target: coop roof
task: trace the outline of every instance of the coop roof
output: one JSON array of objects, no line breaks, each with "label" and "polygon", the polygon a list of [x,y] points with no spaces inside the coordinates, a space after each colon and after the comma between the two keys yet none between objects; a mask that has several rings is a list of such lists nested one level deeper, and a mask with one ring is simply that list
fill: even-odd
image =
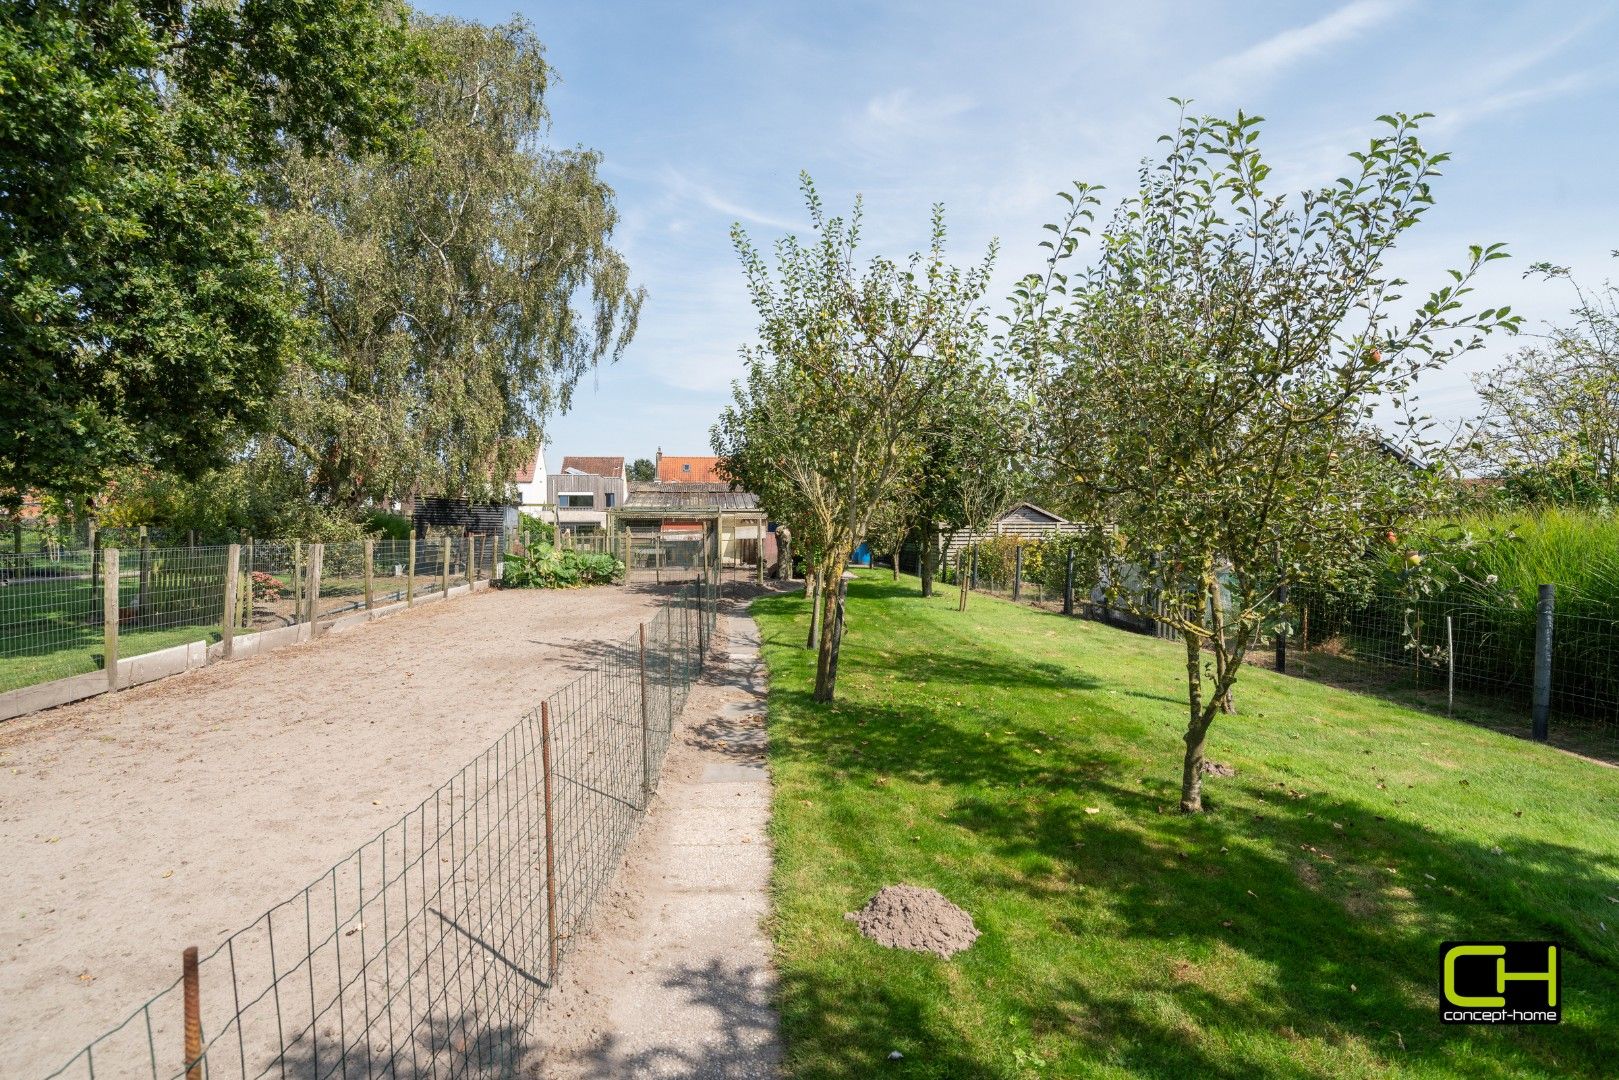
[{"label": "coop roof", "polygon": [[756,511],[760,508],[758,497],[751,493],[733,490],[726,483],[631,483],[620,516],[632,515],[638,512],[723,513]]}]

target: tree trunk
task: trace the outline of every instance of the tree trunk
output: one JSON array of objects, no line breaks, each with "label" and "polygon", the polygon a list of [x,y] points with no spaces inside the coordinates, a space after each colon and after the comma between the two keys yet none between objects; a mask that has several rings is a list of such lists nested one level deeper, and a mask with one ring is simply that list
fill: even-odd
[{"label": "tree trunk", "polygon": [[821,579],[812,564],[806,564],[805,596],[810,599],[811,619],[808,634],[805,645],[805,649],[812,649],[816,647],[820,622],[820,587]]},{"label": "tree trunk", "polygon": [[845,568],[844,558],[832,558],[817,576],[821,580],[822,618],[816,680],[813,696],[815,701],[828,702],[834,700],[838,656],[843,628],[842,621],[843,600],[846,583],[841,579]]},{"label": "tree trunk", "polygon": [[1188,725],[1184,738],[1186,746],[1183,769],[1182,793],[1180,807],[1183,812],[1193,813],[1202,812],[1201,783],[1206,734],[1209,724],[1205,716],[1202,695],[1200,638],[1196,635],[1182,630],[1187,655]]},{"label": "tree trunk", "polygon": [[933,596],[934,578],[938,563],[938,532],[935,524],[928,522],[923,527],[921,542],[921,564],[919,568],[921,581],[921,593],[924,598]]},{"label": "tree trunk", "polygon": [[1226,677],[1229,665],[1223,606],[1221,602],[1219,585],[1215,579],[1210,579],[1211,646],[1214,653],[1217,691],[1214,698],[1221,713],[1230,715],[1235,713],[1230,682]]},{"label": "tree trunk", "polygon": [[900,575],[900,569],[901,547],[897,545],[892,554],[892,580],[897,581]]}]

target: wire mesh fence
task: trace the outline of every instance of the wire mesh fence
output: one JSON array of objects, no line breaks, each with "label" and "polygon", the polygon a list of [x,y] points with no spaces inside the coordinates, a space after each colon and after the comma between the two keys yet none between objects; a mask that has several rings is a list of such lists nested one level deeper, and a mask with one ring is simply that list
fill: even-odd
[{"label": "wire mesh fence", "polygon": [[[1277,633],[1286,635],[1287,673],[1334,682],[1356,690],[1393,694],[1408,702],[1523,735],[1532,733],[1537,638],[1535,605],[1509,595],[1491,607],[1433,596],[1344,595],[1296,590],[1282,613],[1265,625],[1246,661],[1259,666],[1275,666]],[[1547,687],[1544,704],[1553,743],[1610,758],[1619,752],[1619,619],[1584,613],[1558,613],[1553,606],[1547,613],[1550,640],[1544,663]],[[1064,611],[1067,563],[1031,543],[1023,555],[967,551],[943,574],[947,580],[966,577],[974,590],[1054,611]],[[1140,612],[1162,611],[1138,573],[1125,580],[1101,584],[1075,581],[1072,615],[1168,639],[1177,637],[1172,626]],[[1129,596],[1122,606],[1109,597]]]},{"label": "wire mesh fence", "polygon": [[[121,660],[177,645],[220,640],[225,629],[247,632],[332,620],[360,610],[433,596],[455,587],[496,577],[501,538],[481,535],[315,544],[294,540],[247,540],[240,545],[156,545],[143,533],[129,547],[59,548],[0,553],[0,692],[105,669],[109,643]],[[117,558],[117,582],[109,600],[106,572],[110,555]],[[232,547],[238,551],[234,575],[229,561]]]},{"label": "wire mesh fence", "polygon": [[99,670],[103,663],[99,566],[94,554],[85,550],[59,549],[18,554],[14,552],[0,554],[0,692],[37,683]]},{"label": "wire mesh fence", "polygon": [[716,626],[720,589],[713,578],[693,580],[673,595],[634,637],[604,646],[595,667],[549,697],[417,807],[308,886],[214,948],[120,1024],[74,1055],[52,1078],[172,1078],[482,1077],[519,1075],[528,1046],[527,1025],[614,873],[655,788],[675,722],[700,671]]}]

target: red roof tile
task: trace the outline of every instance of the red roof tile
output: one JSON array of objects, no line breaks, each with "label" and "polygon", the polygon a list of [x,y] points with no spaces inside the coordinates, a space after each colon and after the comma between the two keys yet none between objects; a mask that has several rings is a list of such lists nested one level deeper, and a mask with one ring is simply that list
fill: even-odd
[{"label": "red roof tile", "polygon": [[683,456],[663,455],[658,462],[657,480],[661,483],[684,482],[724,483],[726,479],[718,473],[717,468],[720,458],[713,456]]},{"label": "red roof tile", "polygon": [[625,458],[621,456],[564,456],[560,466],[560,472],[568,472],[572,470],[587,474],[613,478],[622,478],[624,469]]}]

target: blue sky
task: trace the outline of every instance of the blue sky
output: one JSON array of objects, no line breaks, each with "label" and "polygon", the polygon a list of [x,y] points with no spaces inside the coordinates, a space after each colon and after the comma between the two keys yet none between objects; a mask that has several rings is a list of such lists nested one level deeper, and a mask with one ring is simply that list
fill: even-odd
[{"label": "blue sky", "polygon": [[[1619,3],[1351,1],[1346,3],[812,3],[506,3],[431,3],[429,9],[494,23],[520,13],[535,26],[561,79],[551,97],[554,143],[600,149],[624,219],[618,241],[649,295],[638,334],[621,361],[579,386],[572,411],[551,424],[549,463],[563,453],[702,453],[754,325],[727,230],[738,220],[764,245],[805,223],[796,177],[807,169],[834,211],[865,195],[869,246],[898,256],[924,243],[930,204],[944,202],[958,261],[974,262],[994,236],[1002,242],[994,295],[1038,263],[1041,224],[1058,216],[1055,192],[1076,179],[1105,184],[1117,198],[1176,117],[1169,96],[1193,97],[1196,110],[1228,115],[1239,107],[1268,118],[1262,145],[1285,189],[1329,182],[1386,111],[1433,111],[1424,139],[1454,156],[1436,187],[1437,205],[1398,253],[1397,267],[1424,292],[1475,243],[1506,241],[1515,258],[1493,264],[1477,295],[1481,306],[1509,303],[1536,322],[1559,315],[1571,302],[1566,285],[1521,279],[1526,264],[1543,259],[1571,266],[1588,282],[1618,275],[1619,175]],[[1489,366],[1513,346],[1504,340],[1431,381],[1423,401],[1441,419],[1470,415],[1475,403],[1467,374]]]}]

